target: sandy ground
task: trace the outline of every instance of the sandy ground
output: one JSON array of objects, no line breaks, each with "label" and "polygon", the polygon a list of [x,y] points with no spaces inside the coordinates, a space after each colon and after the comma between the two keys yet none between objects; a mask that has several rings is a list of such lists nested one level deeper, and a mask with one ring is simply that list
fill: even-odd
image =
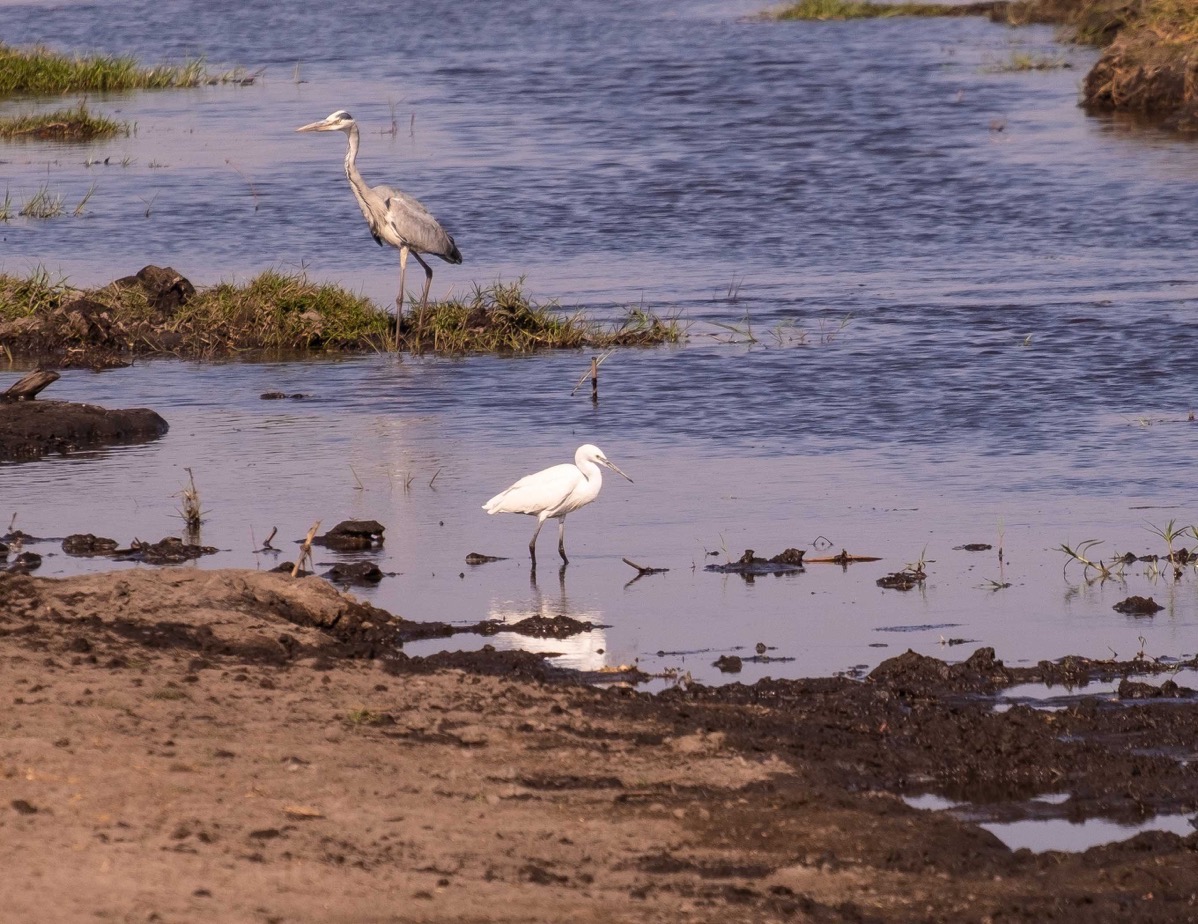
[{"label": "sandy ground", "polygon": [[1197,740],[1193,702],[1143,686],[1160,701],[1119,709],[1081,708],[1058,714],[1016,709],[1000,714],[972,700],[1011,674],[984,651],[957,668],[912,655],[886,662],[871,681],[817,680],[648,695],[625,689],[600,690],[561,678],[534,657],[495,652],[420,660],[385,653],[377,643],[401,622],[340,594],[320,579],[236,571],[149,568],[59,580],[0,573],[0,919],[17,922],[745,921],[1188,921],[1198,919],[1198,836],[1152,834],[1082,854],[1013,853],[976,825],[906,807],[897,791],[994,792],[996,805],[1021,806],[1035,792],[1071,792],[1071,810],[1115,816],[1195,807],[1196,773],[1173,753]]}]

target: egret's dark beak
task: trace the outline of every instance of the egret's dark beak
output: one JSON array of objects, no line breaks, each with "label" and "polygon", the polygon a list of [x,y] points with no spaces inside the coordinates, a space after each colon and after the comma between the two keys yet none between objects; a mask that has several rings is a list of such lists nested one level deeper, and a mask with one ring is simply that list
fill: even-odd
[{"label": "egret's dark beak", "polygon": [[307,124],[294,130],[297,132],[305,132],[329,130],[331,128],[327,119]]},{"label": "egret's dark beak", "polygon": [[609,460],[605,458],[598,460],[601,464],[619,474],[631,483],[634,483],[630,477]]}]

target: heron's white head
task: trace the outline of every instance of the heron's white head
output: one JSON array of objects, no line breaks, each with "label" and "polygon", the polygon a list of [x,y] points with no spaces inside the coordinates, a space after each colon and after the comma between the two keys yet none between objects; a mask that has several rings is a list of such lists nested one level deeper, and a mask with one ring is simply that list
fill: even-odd
[{"label": "heron's white head", "polygon": [[337,110],[322,120],[299,127],[294,131],[301,132],[317,131],[321,132],[338,130],[347,131],[356,124],[353,118],[347,111]]},{"label": "heron's white head", "polygon": [[631,483],[633,480],[608,459],[598,447],[592,444],[585,444],[576,451],[575,463],[580,469],[585,461],[599,464],[619,474]]}]

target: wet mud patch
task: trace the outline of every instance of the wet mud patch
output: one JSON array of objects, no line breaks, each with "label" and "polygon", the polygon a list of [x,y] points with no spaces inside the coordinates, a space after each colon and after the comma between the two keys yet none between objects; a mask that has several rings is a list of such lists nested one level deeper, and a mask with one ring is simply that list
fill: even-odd
[{"label": "wet mud patch", "polygon": [[[226,898],[259,890],[264,911],[300,922],[319,920],[328,901],[367,917],[354,876],[370,871],[369,893],[424,894],[428,920],[462,921],[501,901],[495,921],[532,920],[549,896],[562,920],[841,921],[1013,920],[1190,921],[1198,835],[1144,834],[1129,843],[1075,854],[1013,851],[974,821],[990,817],[1136,820],[1198,807],[1198,781],[1184,758],[1198,738],[1198,705],[1170,678],[1144,683],[1150,664],[1088,662],[1010,669],[988,648],[955,665],[909,652],[881,664],[864,681],[830,678],[705,687],[683,683],[653,696],[620,684],[596,689],[534,654],[488,649],[411,659],[389,643],[408,621],[357,602],[318,579],[295,580],[265,572],[122,571],[60,580],[0,575],[0,692],[19,728],[7,759],[31,771],[14,778],[11,797],[37,810],[8,809],[0,855],[8,871],[0,896],[22,915],[30,901],[11,884],[54,875],[64,849],[82,844],[84,877],[116,842],[144,901],[171,908],[169,883],[183,879],[208,893],[184,904],[209,921],[234,921],[239,912]],[[1094,679],[1123,673],[1129,695],[1160,691],[1128,707],[1092,698],[1058,711],[994,707],[998,691],[1055,676]],[[89,907],[127,916],[126,889],[85,881]],[[961,815],[912,809],[899,796],[933,792],[962,804]],[[82,916],[66,903],[81,891],[59,884],[41,894],[61,921]],[[69,773],[87,780],[87,812],[73,808],[71,787],[51,782]],[[289,888],[260,890],[283,875]],[[374,792],[363,805],[345,792]]]}]

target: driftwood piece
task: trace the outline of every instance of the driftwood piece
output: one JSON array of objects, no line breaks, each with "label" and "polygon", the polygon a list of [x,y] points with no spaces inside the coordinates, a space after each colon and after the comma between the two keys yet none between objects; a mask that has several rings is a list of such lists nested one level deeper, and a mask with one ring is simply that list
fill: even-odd
[{"label": "driftwood piece", "polygon": [[38,393],[60,378],[59,373],[48,370],[38,369],[26,375],[8,388],[0,398],[7,401],[33,400]]},{"label": "driftwood piece", "polygon": [[623,558],[622,561],[638,571],[638,576],[641,575],[664,573],[668,571],[668,568],[663,568],[643,566],[634,562],[627,558]]}]

